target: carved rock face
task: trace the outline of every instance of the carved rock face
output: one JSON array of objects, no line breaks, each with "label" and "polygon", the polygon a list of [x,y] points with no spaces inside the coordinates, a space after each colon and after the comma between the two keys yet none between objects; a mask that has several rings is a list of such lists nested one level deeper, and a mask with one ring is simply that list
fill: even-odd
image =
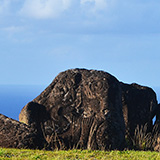
[{"label": "carved rock face", "polygon": [[20,121],[24,122],[27,124],[35,126],[41,136],[48,142],[48,146],[53,149],[58,148],[63,148],[67,149],[71,148],[94,149],[122,149],[125,139],[126,132],[132,139],[136,127],[147,124],[148,128],[148,132],[152,130],[152,118],[156,115],[157,109],[157,102],[155,93],[151,88],[145,87],[135,84],[128,85],[120,82],[114,77],[106,72],[100,71],[80,69],[74,69],[72,70],[68,70],[59,74],[47,88],[36,98],[25,106],[22,110],[19,116]]},{"label": "carved rock face", "polygon": [[[75,147],[93,149],[121,149],[122,145],[124,142],[125,128],[122,110],[121,93],[121,89],[119,81],[114,77],[107,73],[102,71],[89,70],[81,69],[73,69],[75,70],[70,70],[60,73],[54,80],[37,98],[33,100],[35,103],[45,107],[48,114],[47,118],[43,123],[43,132],[45,132],[45,137],[48,138],[57,136],[60,141],[64,146],[66,148],[70,148]],[[25,107],[19,114],[28,117],[28,112],[24,113]],[[54,141],[51,146],[54,148]],[[34,122],[37,120],[33,120],[33,124]],[[32,123],[32,120],[29,122]]]}]

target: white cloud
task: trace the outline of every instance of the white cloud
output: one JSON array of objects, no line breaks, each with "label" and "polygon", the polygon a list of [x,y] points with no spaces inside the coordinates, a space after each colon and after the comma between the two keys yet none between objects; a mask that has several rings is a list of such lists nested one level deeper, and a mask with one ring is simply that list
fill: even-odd
[{"label": "white cloud", "polygon": [[20,12],[21,14],[25,14],[25,15],[30,17],[39,19],[54,18],[58,17],[60,15],[71,6],[71,4],[72,0],[25,0],[25,2]]},{"label": "white cloud", "polygon": [[[33,18],[42,19],[52,18],[56,18],[60,16],[63,12],[67,10],[71,11],[72,10],[72,13],[79,13],[80,15],[81,11],[85,13],[89,13],[90,12],[91,14],[95,13],[95,14],[100,11],[105,11],[107,7],[112,3],[110,2],[116,1],[114,0],[81,0],[78,2],[74,0],[25,0],[23,6],[20,11],[20,14],[23,15]],[[81,10],[78,9],[83,9],[80,11]],[[72,5],[72,8],[71,7]]]},{"label": "white cloud", "polygon": [[89,8],[89,11],[95,13],[98,11],[101,11],[106,9],[108,4],[108,1],[106,0],[81,0],[81,6],[84,7],[85,7],[85,9]]},{"label": "white cloud", "polygon": [[107,5],[107,1],[105,0],[95,0],[95,8],[94,6],[95,10],[102,10],[106,9]]},{"label": "white cloud", "polygon": [[[91,33],[118,32],[123,32],[127,33],[132,32],[155,31],[159,31],[159,27],[160,11],[159,12],[160,1],[156,0],[152,2],[151,1],[137,0],[133,0],[129,1],[125,0],[121,1],[122,0],[0,0],[0,8],[1,28],[5,28],[5,26],[12,26],[4,31],[17,33],[17,28],[13,26],[30,26],[25,30],[33,30],[35,31],[40,30],[48,32],[48,30],[54,31],[55,33],[59,32],[66,33],[71,33],[75,32],[80,33]],[[49,19],[45,23],[48,25],[43,25],[44,21],[29,21],[32,19]],[[50,21],[51,18],[57,18],[54,21]],[[30,20],[24,16],[32,18]]]}]

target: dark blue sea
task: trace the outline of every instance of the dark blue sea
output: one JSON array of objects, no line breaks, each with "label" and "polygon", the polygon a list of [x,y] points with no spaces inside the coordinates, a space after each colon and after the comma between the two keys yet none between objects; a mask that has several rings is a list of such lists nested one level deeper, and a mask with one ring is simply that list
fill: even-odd
[{"label": "dark blue sea", "polygon": [[11,118],[18,120],[18,116],[21,110],[27,103],[31,101],[39,95],[46,87],[47,86],[33,85],[0,85],[0,113],[5,115]]},{"label": "dark blue sea", "polygon": [[[18,116],[21,110],[27,103],[31,101],[39,95],[47,86],[33,85],[0,85],[0,113],[5,115],[11,118],[18,120]],[[153,89],[157,94],[157,98],[160,104],[160,87],[153,87]]]}]

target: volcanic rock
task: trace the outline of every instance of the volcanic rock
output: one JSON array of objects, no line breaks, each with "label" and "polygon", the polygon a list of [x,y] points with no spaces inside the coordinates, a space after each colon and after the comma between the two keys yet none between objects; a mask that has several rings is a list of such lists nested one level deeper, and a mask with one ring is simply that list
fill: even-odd
[{"label": "volcanic rock", "polygon": [[156,115],[157,105],[157,101],[155,92],[150,88],[148,87],[141,86],[137,84],[134,83],[130,85],[128,84],[121,83],[122,91],[122,98],[123,112],[125,123],[126,130],[126,134],[131,138],[133,138],[135,131],[135,130],[137,126],[142,127],[145,125],[147,126],[147,132],[151,132],[152,128],[153,128],[153,124],[152,120],[155,115]]},{"label": "volcanic rock", "polygon": [[[58,148],[62,148],[69,149],[67,148],[96,149],[122,149],[124,143],[125,131],[125,127],[123,115],[122,111],[121,88],[119,81],[114,77],[108,73],[101,71],[81,69],[74,69],[72,70],[68,70],[59,74],[47,88],[36,98],[30,103],[23,108],[20,114],[20,120],[28,124],[37,123],[41,124],[42,131],[45,139],[48,143],[52,149]],[[44,117],[41,113],[45,113]]]},{"label": "volcanic rock", "polygon": [[44,134],[43,123],[47,121],[49,118],[50,120],[50,116],[47,112],[45,106],[39,104],[35,102],[29,102],[22,110],[20,115],[19,116],[19,121],[25,123],[25,124],[34,126],[34,127],[43,138]]},{"label": "volcanic rock", "polygon": [[11,148],[20,148],[39,149],[43,148],[45,142],[43,138],[44,137],[41,137],[37,131],[29,126],[26,125],[17,121],[7,117],[1,114],[0,115],[0,147]]},{"label": "volcanic rock", "polygon": [[138,85],[139,84],[127,84],[120,82],[113,76],[103,71],[80,69],[73,69],[60,73],[46,89],[36,98],[25,106],[22,110],[19,116],[20,121],[33,126],[44,139],[48,143],[48,147],[52,149],[58,148],[63,149],[81,148],[82,149],[98,149],[102,150],[113,149],[123,149],[125,138],[133,139],[135,131],[137,126],[142,127],[147,126],[147,132],[152,132],[153,124],[152,120],[155,115],[157,116],[156,124],[160,125],[160,116],[155,93],[151,88]]}]

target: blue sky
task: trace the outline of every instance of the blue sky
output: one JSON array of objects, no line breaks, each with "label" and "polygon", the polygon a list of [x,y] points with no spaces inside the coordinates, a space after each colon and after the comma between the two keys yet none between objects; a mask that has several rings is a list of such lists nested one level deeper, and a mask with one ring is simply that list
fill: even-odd
[{"label": "blue sky", "polygon": [[84,0],[0,0],[0,74],[1,72],[0,84],[11,84],[48,85],[59,72],[72,68],[83,68],[103,70],[110,73],[116,77],[121,81],[128,83],[134,82],[151,87],[160,86],[160,76],[159,72],[160,64],[160,1],[158,0]]}]

